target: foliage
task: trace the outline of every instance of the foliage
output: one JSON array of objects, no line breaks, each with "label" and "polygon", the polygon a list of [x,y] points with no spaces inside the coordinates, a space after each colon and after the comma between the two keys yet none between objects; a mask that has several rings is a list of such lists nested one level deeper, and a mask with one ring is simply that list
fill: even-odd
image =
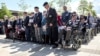
[{"label": "foliage", "polygon": [[11,11],[8,10],[5,3],[1,3],[0,15],[0,18],[3,18],[5,14],[6,15],[9,17],[13,16],[11,15]]},{"label": "foliage", "polygon": [[81,0],[80,3],[79,8],[78,6],[78,11],[84,15],[88,14],[89,13],[90,13],[94,16],[96,16],[96,13],[94,9],[93,11],[93,7],[92,2],[87,2],[87,0]]},{"label": "foliage", "polygon": [[24,0],[20,0],[20,3],[19,1],[18,5],[22,11],[26,11],[29,7],[29,5],[25,3],[25,1]]},{"label": "foliage", "polygon": [[80,3],[79,8],[78,6],[78,11],[83,14],[87,11],[88,4],[87,0],[81,0]]}]

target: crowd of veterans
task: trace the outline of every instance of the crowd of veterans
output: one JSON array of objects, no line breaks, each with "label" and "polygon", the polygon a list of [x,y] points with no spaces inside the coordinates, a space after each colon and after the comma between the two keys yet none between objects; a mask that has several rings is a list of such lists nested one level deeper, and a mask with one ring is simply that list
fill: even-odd
[{"label": "crowd of veterans", "polygon": [[[90,33],[89,32],[90,35],[88,37],[92,37],[91,36],[90,32],[91,33],[91,31],[94,35],[95,36],[97,31],[98,33],[100,30],[98,27],[100,26],[100,19],[98,17],[94,17],[90,14],[92,13],[88,13],[87,17],[86,15],[78,15],[77,12],[70,12],[68,11],[66,6],[63,6],[64,13],[63,11],[62,15],[58,15],[55,9],[50,7],[48,3],[49,2],[45,2],[43,5],[43,7],[47,10],[42,12],[39,11],[39,7],[35,6],[37,7],[34,7],[34,11],[36,11],[31,13],[23,12],[23,17],[20,17],[18,14],[14,15],[10,20],[9,17],[5,15],[4,18],[4,20],[0,20],[0,34],[6,34],[6,38],[9,39],[13,38],[23,41],[32,42],[42,44],[48,44],[53,45],[53,49],[54,48],[58,47],[58,44],[61,44],[60,38],[64,38],[66,44],[67,46],[71,45],[69,43],[69,38],[66,36],[71,35],[67,33],[71,33],[66,31],[67,26],[69,26],[73,27],[77,26],[80,31],[82,31],[83,37],[87,30],[88,28]],[[64,36],[61,36],[62,35]]]}]

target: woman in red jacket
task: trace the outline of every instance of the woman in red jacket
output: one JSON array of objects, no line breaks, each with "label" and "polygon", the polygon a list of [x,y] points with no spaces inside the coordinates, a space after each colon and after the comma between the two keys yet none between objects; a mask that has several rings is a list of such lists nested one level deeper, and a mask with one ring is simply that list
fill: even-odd
[{"label": "woman in red jacket", "polygon": [[61,16],[59,14],[57,17],[58,26],[62,26]]}]

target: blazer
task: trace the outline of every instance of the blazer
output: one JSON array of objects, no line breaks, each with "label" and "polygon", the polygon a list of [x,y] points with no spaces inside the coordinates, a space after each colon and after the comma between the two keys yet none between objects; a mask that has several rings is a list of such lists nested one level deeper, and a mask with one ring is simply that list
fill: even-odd
[{"label": "blazer", "polygon": [[71,13],[67,11],[63,13],[62,14],[62,22],[63,22],[67,23],[70,19],[71,17]]},{"label": "blazer", "polygon": [[39,28],[40,27],[41,27],[42,15],[42,13],[40,12],[38,13],[36,13],[34,17],[34,24],[37,24]]},{"label": "blazer", "polygon": [[28,27],[29,20],[29,16],[26,16],[24,22],[24,26],[27,27]]},{"label": "blazer", "polygon": [[51,8],[47,11],[47,26],[49,26],[51,22],[53,25],[53,27],[57,27],[57,14],[55,9]]}]

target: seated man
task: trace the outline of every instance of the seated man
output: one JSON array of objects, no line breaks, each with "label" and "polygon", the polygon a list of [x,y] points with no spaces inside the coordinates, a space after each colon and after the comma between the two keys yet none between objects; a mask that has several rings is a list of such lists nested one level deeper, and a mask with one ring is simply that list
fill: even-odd
[{"label": "seated man", "polygon": [[[60,32],[59,31],[60,35],[59,33],[60,37],[59,35],[60,39],[60,40],[59,39],[60,44],[62,44],[64,48],[64,44],[66,46],[70,46],[70,39],[71,35],[74,30],[80,28],[78,27],[79,25],[79,20],[77,19],[77,15],[72,15],[71,20],[69,20],[67,24],[62,26],[58,28]],[[66,30],[66,36],[64,38],[64,33]],[[60,41],[62,40],[63,38],[63,41]],[[64,41],[65,41],[65,42],[64,43]]]},{"label": "seated man", "polygon": [[85,16],[81,16],[80,19],[80,24],[79,25],[82,36],[82,39],[84,39],[86,31],[86,26],[87,22],[85,20]]},{"label": "seated man", "polygon": [[19,17],[17,14],[15,17],[15,19],[13,23],[13,32],[17,34],[17,39],[24,40],[25,40],[25,34],[23,33],[25,33],[23,29],[21,28],[23,28],[22,23],[23,25],[23,20],[20,18]]},{"label": "seated man", "polygon": [[[67,31],[66,35],[66,39],[65,40],[68,47],[70,44],[69,45],[70,41],[71,34],[74,34],[74,30],[78,30],[79,28],[79,20],[77,19],[77,15],[73,15],[72,13],[71,21],[70,19],[67,25],[66,31]],[[75,34],[76,34],[76,33],[75,32]]]}]

